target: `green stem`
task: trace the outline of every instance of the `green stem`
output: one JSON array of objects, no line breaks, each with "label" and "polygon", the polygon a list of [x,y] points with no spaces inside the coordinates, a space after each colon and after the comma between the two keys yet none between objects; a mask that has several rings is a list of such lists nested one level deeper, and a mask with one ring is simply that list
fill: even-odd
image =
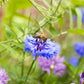
[{"label": "green stem", "polygon": [[23,56],[22,63],[22,68],[21,71],[22,69],[21,73],[22,78],[24,74],[24,62],[25,56],[25,52],[23,52]]},{"label": "green stem", "polygon": [[46,73],[46,71],[42,73],[39,77],[40,80]]},{"label": "green stem", "polygon": [[[49,23],[52,19],[53,18],[51,18],[47,20],[39,29],[34,32],[35,35],[40,29],[41,28],[42,28]],[[7,40],[9,41],[4,41],[0,42],[0,44],[3,43],[11,42],[15,40],[20,39],[23,35],[22,36],[15,39]],[[55,15],[56,11],[57,12],[62,0],[60,0],[57,7],[55,11],[51,16]],[[29,1],[33,4],[30,0]],[[35,7],[36,7],[36,6],[35,5]]]},{"label": "green stem", "polygon": [[27,76],[26,76],[24,84],[28,83],[27,82],[27,78],[28,79],[30,73],[34,63],[35,63],[36,57],[35,60],[34,59],[27,73]]},{"label": "green stem", "polygon": [[28,0],[39,12],[44,16],[45,16],[36,5],[38,5],[32,0]]},{"label": "green stem", "polygon": [[[50,19],[47,20],[49,21],[47,21],[38,29],[33,33],[36,34],[40,29],[41,28],[42,28],[49,23],[52,19],[51,17]],[[60,5],[61,5],[62,0],[60,0],[56,9],[54,13],[50,15],[53,16],[54,16],[58,10]]]},{"label": "green stem", "polygon": [[45,84],[47,84],[48,81],[51,76],[51,72],[46,79],[45,82]]},{"label": "green stem", "polygon": [[5,43],[11,42],[16,40],[21,39],[22,36],[23,36],[25,35],[21,35],[21,36],[16,38],[17,39],[13,39],[5,41],[1,41],[0,44]]},{"label": "green stem", "polygon": [[51,6],[50,10],[52,11],[53,1],[51,0],[50,4]]},{"label": "green stem", "polygon": [[[6,48],[1,51],[0,50],[0,54],[7,50]],[[14,48],[16,46],[14,45],[10,47]]]},{"label": "green stem", "polygon": [[60,0],[57,7],[55,11],[51,16],[55,15],[55,14],[58,10],[60,5],[61,5],[62,0]]}]

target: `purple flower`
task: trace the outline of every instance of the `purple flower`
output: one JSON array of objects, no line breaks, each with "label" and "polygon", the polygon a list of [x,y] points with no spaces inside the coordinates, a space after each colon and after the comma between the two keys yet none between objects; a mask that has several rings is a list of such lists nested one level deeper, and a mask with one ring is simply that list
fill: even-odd
[{"label": "purple flower", "polygon": [[9,79],[8,76],[7,72],[5,72],[5,69],[0,68],[0,84],[7,84],[8,82],[9,81],[11,80]]},{"label": "purple flower", "polygon": [[52,69],[53,73],[55,73],[57,75],[62,76],[66,69],[66,66],[62,63],[65,61],[64,57],[60,57],[58,54],[57,56],[55,56],[51,59],[47,59],[44,57],[38,57],[38,59],[37,59],[39,64],[39,68],[43,70],[44,71],[48,71],[46,72],[50,73]]},{"label": "purple flower", "polygon": [[84,71],[80,76],[80,84],[84,84]]},{"label": "purple flower", "polygon": [[54,42],[55,41],[50,41],[52,40],[48,39],[45,41],[43,41],[43,40],[39,38],[35,38],[30,35],[28,36],[30,37],[26,37],[25,41],[24,39],[25,47],[24,51],[27,51],[33,55],[31,56],[34,56],[34,58],[33,58],[34,60],[36,55],[37,57],[40,56],[46,57],[47,59],[52,58],[54,57],[52,56],[54,56],[59,53],[60,53],[61,48],[59,44]]},{"label": "purple flower", "polygon": [[70,84],[74,84],[76,83],[72,83]]},{"label": "purple flower", "polygon": [[[84,23],[84,8],[80,7],[78,8],[80,9],[82,16],[82,23]],[[75,15],[73,15],[73,18],[76,22],[77,19]]]},{"label": "purple flower", "polygon": [[79,60],[76,56],[72,56],[71,58],[70,56],[69,62],[71,65],[76,66],[78,65],[79,61]]},{"label": "purple flower", "polygon": [[77,54],[82,57],[83,55],[84,57],[84,42],[78,42],[74,44],[74,49]]}]

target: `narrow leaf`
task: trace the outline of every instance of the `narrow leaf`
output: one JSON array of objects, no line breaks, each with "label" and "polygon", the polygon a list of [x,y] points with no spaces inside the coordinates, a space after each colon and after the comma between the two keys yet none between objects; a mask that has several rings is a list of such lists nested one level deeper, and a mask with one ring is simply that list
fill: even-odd
[{"label": "narrow leaf", "polygon": [[7,31],[11,34],[13,34],[17,39],[17,34],[7,25],[5,25]]},{"label": "narrow leaf", "polygon": [[53,24],[49,24],[49,28],[51,33],[55,36],[57,36],[58,35],[55,29],[52,25]]},{"label": "narrow leaf", "polygon": [[59,24],[61,29],[62,29],[63,23],[63,17],[61,17],[58,21]]},{"label": "narrow leaf", "polygon": [[7,28],[5,28],[5,30],[6,34],[5,34],[7,39],[10,39],[11,38],[11,34]]},{"label": "narrow leaf", "polygon": [[0,44],[2,46],[11,52],[11,53],[16,54],[15,50],[9,46],[5,44]]},{"label": "narrow leaf", "polygon": [[79,8],[77,8],[75,9],[77,16],[77,23],[78,29],[81,29],[82,25],[82,16],[81,12]]},{"label": "narrow leaf", "polygon": [[12,25],[19,29],[24,35],[24,30],[18,25],[14,23],[12,23]]},{"label": "narrow leaf", "polygon": [[71,8],[70,8],[69,12],[70,18],[70,29],[73,29],[73,21]]},{"label": "narrow leaf", "polygon": [[84,29],[79,29],[73,30],[69,29],[68,31],[69,33],[78,34],[84,35]]},{"label": "narrow leaf", "polygon": [[71,3],[77,6],[84,6],[84,0],[72,0]]},{"label": "narrow leaf", "polygon": [[46,6],[50,8],[50,7],[49,3],[45,0],[42,1],[44,2]]},{"label": "narrow leaf", "polygon": [[16,42],[11,42],[12,44],[17,46],[18,47],[22,49],[24,49],[24,45]]},{"label": "narrow leaf", "polygon": [[69,69],[72,75],[73,73],[74,75],[74,72],[71,64],[70,64],[66,62],[63,63],[67,66],[68,71]]},{"label": "narrow leaf", "polygon": [[80,65],[77,70],[76,73],[76,75],[78,75],[80,71],[84,64],[84,57],[82,57],[82,58],[79,64],[80,64]]}]

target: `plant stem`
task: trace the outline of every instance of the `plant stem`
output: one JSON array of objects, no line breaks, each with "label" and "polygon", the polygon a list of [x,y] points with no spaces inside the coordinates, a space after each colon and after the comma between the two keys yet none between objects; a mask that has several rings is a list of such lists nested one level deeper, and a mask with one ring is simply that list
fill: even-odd
[{"label": "plant stem", "polygon": [[[52,19],[52,18],[49,19],[38,29],[33,33],[36,34],[40,29],[41,28],[42,28],[49,23]],[[11,42],[15,40],[20,39],[23,35],[22,36],[15,39],[7,40],[9,41],[4,41],[0,42],[0,44],[3,43]],[[55,15],[56,11],[57,12],[60,5],[62,1],[63,0],[60,0],[56,9],[54,13],[52,14],[51,15],[51,16]],[[29,0],[32,4],[34,4],[30,1],[32,0]],[[39,11],[38,8],[37,10]],[[36,6],[35,5],[35,7],[36,7]]]},{"label": "plant stem", "polygon": [[1,41],[0,44],[5,43],[11,42],[16,40],[21,39],[21,37],[24,35],[20,35],[22,36],[15,38],[17,39],[13,39],[5,41]]},{"label": "plant stem", "polygon": [[51,76],[51,72],[46,79],[45,82],[45,84],[47,84],[48,80]]},{"label": "plant stem", "polygon": [[24,62],[25,56],[25,52],[23,52],[23,56],[22,63],[22,67],[21,71],[22,69],[21,73],[21,77],[23,77],[24,73]]},{"label": "plant stem", "polygon": [[53,1],[54,0],[51,0],[50,4],[51,6],[50,10],[52,11]]},{"label": "plant stem", "polygon": [[61,5],[62,0],[60,0],[57,7],[55,11],[51,16],[55,15],[55,14],[58,10],[60,5]]},{"label": "plant stem", "polygon": [[39,77],[40,80],[46,73],[46,71],[42,73]]},{"label": "plant stem", "polygon": [[[50,19],[47,20],[49,21],[47,21],[38,29],[33,33],[36,34],[40,29],[41,28],[42,28],[49,23],[52,19],[51,17]],[[61,5],[62,0],[60,0],[56,9],[54,13],[50,15],[53,16],[54,16],[58,10],[60,5]]]},{"label": "plant stem", "polygon": [[27,76],[26,76],[24,84],[26,84],[28,78],[32,68],[34,63],[35,63],[36,59],[35,57],[35,61],[34,59],[27,73]]},{"label": "plant stem", "polygon": [[45,16],[40,10],[37,6],[37,4],[32,0],[28,0],[39,12],[44,16]]}]

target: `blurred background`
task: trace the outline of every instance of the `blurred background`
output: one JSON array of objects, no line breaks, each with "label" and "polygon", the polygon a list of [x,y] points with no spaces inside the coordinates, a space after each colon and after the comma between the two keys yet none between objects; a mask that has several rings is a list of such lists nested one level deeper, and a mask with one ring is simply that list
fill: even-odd
[{"label": "blurred background", "polygon": [[[8,73],[9,71],[9,75],[11,79],[11,83],[10,81],[9,84],[21,84],[24,78],[21,78],[20,74],[22,63],[24,53],[23,52],[24,48],[24,44],[23,41],[29,34],[33,35],[38,33],[39,34],[45,34],[47,38],[50,38],[51,40],[56,42],[60,44],[62,48],[60,56],[64,56],[66,60],[67,64],[69,62],[70,58],[70,57],[74,56],[78,58],[79,60],[80,56],[74,51],[74,44],[77,42],[84,42],[84,27],[84,0],[62,0],[61,5],[60,5],[58,10],[56,10],[58,6],[60,0],[0,0],[0,67],[1,67],[5,68]],[[25,66],[25,72],[24,70],[25,74],[27,70],[27,66],[30,66],[32,60],[32,56],[31,55],[26,53],[25,56],[24,62]],[[69,84],[72,82],[72,78],[70,81],[69,77],[72,75],[68,75],[64,77],[65,78],[59,77],[58,79],[60,80],[57,83],[58,84]],[[37,64],[35,64],[33,68],[34,74],[33,76],[38,73],[39,74],[38,68]],[[37,84],[36,79],[35,81],[34,76],[29,82],[28,84]],[[80,71],[81,74],[83,69],[84,69],[83,67]],[[77,83],[75,84],[80,84],[77,82],[77,78],[75,78]],[[55,83],[46,83],[49,84],[57,84]],[[68,74],[68,70],[65,72]],[[63,81],[64,80],[66,80],[66,82]],[[69,66],[68,64],[65,65]],[[48,22],[48,23],[45,22],[49,21]],[[18,78],[18,80],[15,79]],[[63,80],[60,82],[59,82],[61,80]],[[77,67],[76,65],[75,68]],[[67,80],[66,78],[67,76]],[[42,84],[44,84],[43,82]],[[73,79],[73,76],[72,77]]]}]

